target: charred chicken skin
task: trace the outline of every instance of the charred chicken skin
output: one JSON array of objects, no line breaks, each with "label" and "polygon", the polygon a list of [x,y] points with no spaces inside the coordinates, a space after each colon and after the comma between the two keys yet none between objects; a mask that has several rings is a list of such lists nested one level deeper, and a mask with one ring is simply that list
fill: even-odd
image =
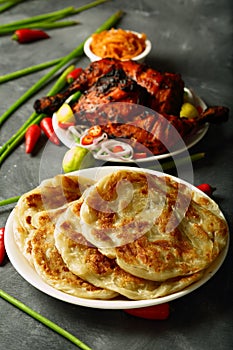
[{"label": "charred chicken skin", "polygon": [[[40,113],[50,113],[55,112],[68,97],[73,93],[79,90],[82,92],[88,91],[91,87],[96,86],[97,81],[106,75],[112,76],[113,77],[122,76],[121,81],[124,81],[123,75],[133,83],[138,85],[146,90],[150,97],[149,105],[146,106],[158,111],[156,112],[178,115],[183,99],[183,93],[184,83],[179,74],[169,73],[161,73],[143,64],[132,61],[122,61],[110,58],[106,58],[92,63],[91,63],[72,84],[68,87],[66,91],[53,96],[42,98],[36,101],[34,105],[35,110]],[[107,97],[108,93],[108,87],[105,86],[102,91]],[[117,93],[115,93],[114,100],[117,98]],[[125,90],[123,86],[121,90]],[[132,93],[129,90],[128,94]]]},{"label": "charred chicken skin", "polygon": [[220,122],[228,120],[229,109],[225,107],[211,107],[206,109],[199,118],[188,119],[178,117],[183,102],[184,88],[184,82],[179,74],[171,73],[161,73],[145,65],[132,61],[121,61],[114,59],[106,58],[90,64],[72,84],[63,92],[53,96],[45,97],[35,101],[34,107],[37,113],[51,114],[56,111],[70,95],[79,90],[83,93],[80,99],[71,107],[76,114],[77,124],[94,125],[101,125],[103,131],[107,132],[110,137],[127,139],[133,146],[135,142],[142,145],[155,155],[165,153],[175,145],[180,137],[184,138],[191,133],[204,122]]}]

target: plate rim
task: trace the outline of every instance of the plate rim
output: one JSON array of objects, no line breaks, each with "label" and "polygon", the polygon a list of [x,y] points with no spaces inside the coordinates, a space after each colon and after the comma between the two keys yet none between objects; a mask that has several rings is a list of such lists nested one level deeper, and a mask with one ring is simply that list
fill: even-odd
[{"label": "plate rim", "polygon": [[[14,207],[6,221],[4,240],[6,252],[11,263],[20,276],[31,285],[42,292],[61,301],[80,306],[101,309],[129,309],[138,308],[162,304],[182,297],[194,291],[203,285],[217,273],[224,261],[228,253],[230,237],[228,228],[227,244],[216,259],[206,270],[203,277],[189,286],[178,292],[176,292],[166,296],[153,299],[141,300],[130,300],[126,298],[105,300],[97,299],[87,299],[74,296],[56,289],[48,284],[40,277],[20,251],[14,239],[13,230],[13,219],[15,211]],[[214,200],[210,198],[200,190],[193,185],[177,177],[154,170],[143,168],[138,168],[130,166],[121,166],[121,168],[139,171],[143,171],[162,176],[165,175],[187,185],[192,189],[208,198],[216,204],[217,204]],[[66,176],[71,174],[75,176],[80,174],[83,176],[92,177],[93,172],[99,171],[100,169],[104,169],[106,173],[119,170],[119,166],[106,166],[102,167],[97,167],[79,170],[74,172],[65,174]],[[221,215],[227,223],[226,219],[218,205],[218,207]]]},{"label": "plate rim", "polygon": [[[105,160],[115,163],[129,164],[135,162],[140,163],[153,162],[151,161],[161,160],[178,155],[194,146],[204,137],[207,132],[209,128],[209,123],[205,123],[198,128],[197,132],[192,135],[188,137],[186,141],[184,141],[184,148],[179,149],[175,151],[145,158],[128,160],[124,161],[119,159],[109,158]],[[59,127],[56,116],[56,112],[54,112],[52,118],[52,122],[55,134],[64,145],[69,149],[77,145],[74,140],[66,136],[67,130]],[[207,107],[207,106],[203,99],[197,95],[195,93],[191,88],[184,87],[184,92],[192,96],[193,101],[196,107],[198,104],[204,111]]]}]

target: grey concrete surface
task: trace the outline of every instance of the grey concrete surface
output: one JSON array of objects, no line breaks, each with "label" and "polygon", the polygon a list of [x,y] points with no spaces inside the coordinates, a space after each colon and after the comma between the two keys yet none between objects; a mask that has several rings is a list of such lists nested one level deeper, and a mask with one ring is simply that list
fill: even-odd
[{"label": "grey concrete surface", "polygon": [[[125,29],[130,29],[146,33],[152,42],[153,48],[146,62],[156,69],[181,73],[186,85],[191,88],[209,105],[226,105],[232,110],[233,81],[232,76],[232,5],[230,0],[217,1],[213,0],[140,0],[132,1],[114,0],[74,16],[80,22],[79,26],[50,30],[51,39],[22,46],[11,40],[9,36],[0,36],[0,75],[68,54],[72,50],[118,9],[123,9],[125,14],[118,26]],[[63,302],[43,293],[28,283],[15,269],[7,258],[0,268],[0,288],[17,298],[78,337],[95,350],[137,349],[158,350],[210,350],[214,349],[229,350],[233,345],[233,309],[232,298],[233,288],[232,265],[233,247],[230,241],[229,253],[219,271],[203,286],[184,297],[171,302],[171,315],[167,321],[150,321],[132,317],[119,310],[106,310],[84,307]],[[218,125],[211,125],[205,137],[191,149],[189,153],[206,152],[206,158],[193,164],[194,184],[210,183],[217,188],[214,198],[221,208],[232,230],[233,186],[232,174],[233,140],[233,123],[232,115],[227,123]],[[61,171],[61,160],[66,148],[42,144],[35,156],[25,155],[23,142],[0,167],[0,200],[24,193],[37,186],[43,177]],[[12,350],[26,349],[41,350],[47,348],[51,350],[76,349],[74,345],[0,298],[0,348]],[[89,2],[84,0],[76,1],[49,1],[29,0],[0,15],[0,24],[70,6],[80,6]],[[45,71],[40,72],[0,85],[0,116],[29,88],[44,75]],[[2,144],[17,130],[33,111],[33,103],[35,99],[45,95],[52,82],[23,105],[2,125],[0,132],[0,144]],[[0,227],[4,226],[14,205],[0,207]],[[50,163],[45,166],[43,155],[46,147],[48,153],[57,154]],[[87,58],[83,56],[75,64],[84,67],[89,63]]]}]

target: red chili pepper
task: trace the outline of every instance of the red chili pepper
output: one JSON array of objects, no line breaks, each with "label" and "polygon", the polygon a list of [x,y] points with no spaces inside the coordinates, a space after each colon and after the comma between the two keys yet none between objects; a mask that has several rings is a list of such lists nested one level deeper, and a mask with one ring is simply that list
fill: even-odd
[{"label": "red chili pepper", "polygon": [[41,129],[40,128],[37,124],[32,124],[34,125],[29,126],[25,134],[25,149],[26,153],[31,153],[33,150],[37,142],[40,137],[41,133]]},{"label": "red chili pepper", "polygon": [[52,143],[57,144],[55,145],[60,145],[60,142],[54,131],[54,129],[52,123],[52,118],[48,117],[46,117],[42,119],[40,123],[40,126],[42,130]]},{"label": "red chili pepper", "polygon": [[125,309],[124,311],[130,315],[142,318],[154,320],[164,320],[168,318],[170,313],[170,308],[169,303],[164,303],[162,304],[156,305],[148,307],[137,308],[133,309]]},{"label": "red chili pepper", "polygon": [[4,238],[4,234],[5,228],[0,228],[0,266],[3,262],[5,257],[6,251],[5,253]]},{"label": "red chili pepper", "polygon": [[58,126],[63,129],[67,129],[71,126],[74,126],[75,124],[75,122],[58,122]]},{"label": "red chili pepper", "polygon": [[12,37],[12,39],[17,41],[19,43],[28,43],[40,40],[49,38],[50,37],[45,31],[37,29],[32,29],[22,28],[15,31]]},{"label": "red chili pepper", "polygon": [[87,136],[86,134],[83,138],[82,136],[81,143],[84,145],[91,145],[93,142],[93,137],[92,136],[87,134]]},{"label": "red chili pepper", "polygon": [[210,185],[206,183],[202,183],[204,184],[201,184],[197,186],[196,187],[205,193],[209,196],[212,196],[213,192],[217,189],[214,187],[213,187]]},{"label": "red chili pepper", "polygon": [[100,126],[98,125],[96,125],[92,127],[88,130],[88,134],[93,137],[97,137],[101,135],[102,134],[102,130]]},{"label": "red chili pepper", "polygon": [[78,78],[83,71],[83,69],[81,68],[76,68],[73,70],[69,73],[68,72],[66,79],[68,81],[66,82],[70,84],[71,83]]}]

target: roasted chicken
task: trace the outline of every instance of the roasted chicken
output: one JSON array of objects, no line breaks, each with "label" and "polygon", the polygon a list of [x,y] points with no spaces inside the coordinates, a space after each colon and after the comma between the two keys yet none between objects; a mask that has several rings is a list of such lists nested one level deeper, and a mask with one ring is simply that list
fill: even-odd
[{"label": "roasted chicken", "polygon": [[[183,98],[183,93],[184,83],[179,74],[167,73],[161,73],[143,64],[140,64],[133,61],[122,61],[114,59],[107,58],[91,63],[81,74],[68,88],[65,92],[50,97],[46,97],[36,101],[34,105],[36,111],[40,113],[50,113],[56,111],[65,100],[73,93],[79,90],[86,93],[91,87],[95,90],[95,86],[99,86],[99,91],[95,93],[99,99],[99,93],[103,93],[106,97],[109,95],[109,103],[120,99],[117,95],[119,91],[113,95],[109,94],[109,88],[112,94],[113,84],[119,82],[123,85],[118,87],[122,92],[126,88],[127,90],[127,94],[131,94],[134,90],[136,85],[142,87],[150,97],[149,101],[145,101],[147,106],[161,113],[174,114],[178,114],[180,109]],[[125,79],[131,82],[132,88],[125,80]],[[102,77],[107,76],[106,80]],[[124,86],[128,84],[128,88]]]},{"label": "roasted chicken", "polygon": [[71,94],[79,90],[83,93],[80,99],[71,107],[76,114],[77,124],[94,125],[101,125],[103,131],[107,132],[109,137],[126,139],[132,144],[141,144],[150,152],[156,155],[169,151],[171,147],[175,146],[180,138],[184,138],[194,132],[201,123],[208,122],[220,122],[228,120],[229,109],[225,107],[211,107],[202,113],[199,118],[188,119],[178,117],[183,102],[184,90],[184,83],[180,74],[159,72],[145,65],[132,61],[121,61],[114,59],[106,58],[90,64],[72,84],[63,92],[53,96],[45,97],[35,101],[34,107],[37,113],[51,114],[57,110]]}]

